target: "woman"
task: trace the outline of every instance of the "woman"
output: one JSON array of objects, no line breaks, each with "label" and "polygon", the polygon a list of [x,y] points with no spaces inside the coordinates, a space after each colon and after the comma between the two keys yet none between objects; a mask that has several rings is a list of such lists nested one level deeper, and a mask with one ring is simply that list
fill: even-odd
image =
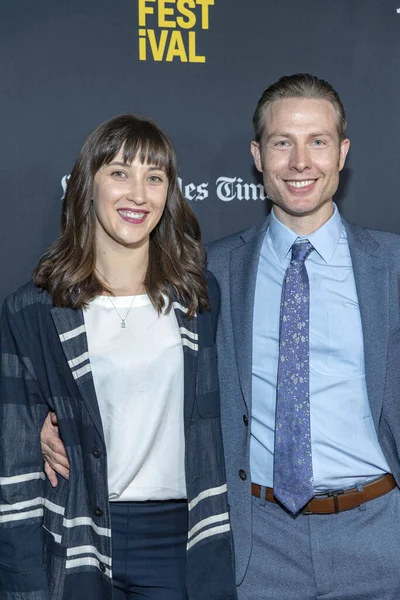
[{"label": "woman", "polygon": [[[60,236],[42,258],[31,281],[9,297],[4,304],[1,325],[2,366],[0,408],[0,596],[6,600],[121,600],[127,598],[149,598],[153,600],[226,600],[236,598],[220,424],[215,339],[219,294],[215,280],[205,272],[198,223],[178,188],[176,156],[166,135],[151,121],[124,114],[98,126],[87,139],[71,173],[64,201]],[[68,454],[71,474],[54,488],[44,476],[39,432],[50,409],[57,415],[60,434]]]}]

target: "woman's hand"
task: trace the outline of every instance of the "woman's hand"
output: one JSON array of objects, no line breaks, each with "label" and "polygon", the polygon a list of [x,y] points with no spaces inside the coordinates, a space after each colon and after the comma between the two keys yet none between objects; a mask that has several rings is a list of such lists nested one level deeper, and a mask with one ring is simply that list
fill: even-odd
[{"label": "woman's hand", "polygon": [[56,487],[58,482],[56,473],[67,479],[69,478],[69,472],[70,466],[63,443],[59,436],[59,431],[57,417],[54,412],[49,412],[43,424],[40,436],[42,453],[45,463],[45,472],[49,480],[52,487]]}]

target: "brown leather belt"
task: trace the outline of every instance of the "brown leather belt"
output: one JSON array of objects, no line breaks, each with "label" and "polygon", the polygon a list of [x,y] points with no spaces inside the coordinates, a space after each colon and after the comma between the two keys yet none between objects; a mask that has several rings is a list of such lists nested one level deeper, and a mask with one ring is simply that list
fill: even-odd
[{"label": "brown leather belt", "polygon": [[[377,498],[391,491],[397,486],[394,478],[390,473],[370,483],[363,485],[363,491],[359,491],[356,487],[346,490],[338,490],[329,492],[323,497],[314,497],[304,508],[301,512],[306,515],[315,514],[330,514],[352,509],[357,507],[364,503]],[[273,489],[266,487],[265,500],[272,503],[281,504],[275,498],[273,494]],[[252,495],[260,498],[261,494],[261,486],[257,484],[252,483]]]}]

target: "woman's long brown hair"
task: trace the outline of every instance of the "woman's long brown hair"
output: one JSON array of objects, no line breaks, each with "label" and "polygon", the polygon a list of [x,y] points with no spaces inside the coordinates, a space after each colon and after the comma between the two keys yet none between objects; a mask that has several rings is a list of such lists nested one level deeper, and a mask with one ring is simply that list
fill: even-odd
[{"label": "woman's long brown hair", "polygon": [[151,164],[164,170],[168,178],[168,188],[166,205],[162,217],[150,235],[148,266],[144,283],[147,292],[155,308],[160,313],[166,308],[164,296],[170,299],[174,296],[188,308],[188,316],[193,317],[196,311],[210,309],[204,272],[205,253],[201,243],[200,229],[196,217],[183,196],[178,183],[178,172],[176,156],[170,140],[158,126],[150,120],[127,114],[116,117],[98,126],[87,138],[73,168],[68,182],[63,204],[60,235],[42,257],[34,273],[34,283],[51,294],[54,306],[79,308],[84,307],[99,294],[110,292],[97,276],[95,269],[96,246],[95,233],[95,218],[92,202],[94,176],[103,165],[110,163],[123,147],[124,162],[130,163],[137,157],[142,164]]}]

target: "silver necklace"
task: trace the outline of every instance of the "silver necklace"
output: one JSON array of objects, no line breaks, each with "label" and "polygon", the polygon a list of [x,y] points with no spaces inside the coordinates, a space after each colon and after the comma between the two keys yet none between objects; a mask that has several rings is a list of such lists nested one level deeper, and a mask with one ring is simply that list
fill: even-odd
[{"label": "silver necklace", "polygon": [[121,321],[121,328],[126,328],[126,321],[131,310],[135,302],[136,298],[138,294],[139,288],[142,282],[141,283],[140,281],[135,294],[133,297],[132,301],[124,318],[121,315],[114,303],[110,295],[108,297],[113,307],[117,313]]}]

